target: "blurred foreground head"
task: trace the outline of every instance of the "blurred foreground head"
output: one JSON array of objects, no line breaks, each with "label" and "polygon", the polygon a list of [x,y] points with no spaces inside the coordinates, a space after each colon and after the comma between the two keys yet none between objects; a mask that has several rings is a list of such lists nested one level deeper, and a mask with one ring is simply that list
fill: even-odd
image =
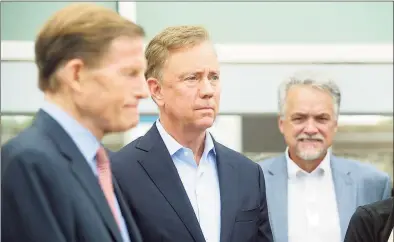
[{"label": "blurred foreground head", "polygon": [[98,137],[110,132],[118,132],[128,130],[138,124],[139,116],[137,108],[140,99],[148,97],[148,91],[144,75],[146,68],[146,61],[144,56],[143,45],[144,32],[142,28],[121,16],[116,12],[101,6],[91,3],[80,3],[69,5],[54,14],[44,25],[37,36],[35,46],[35,59],[38,69],[39,88],[44,92],[47,99],[59,105],[87,127]]}]

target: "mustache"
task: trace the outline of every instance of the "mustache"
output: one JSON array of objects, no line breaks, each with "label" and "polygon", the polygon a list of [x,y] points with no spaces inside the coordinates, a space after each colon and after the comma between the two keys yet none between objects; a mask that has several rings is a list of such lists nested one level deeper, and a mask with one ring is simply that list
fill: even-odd
[{"label": "mustache", "polygon": [[297,141],[306,140],[322,141],[324,141],[324,137],[322,135],[318,134],[312,135],[302,134],[297,137]]}]

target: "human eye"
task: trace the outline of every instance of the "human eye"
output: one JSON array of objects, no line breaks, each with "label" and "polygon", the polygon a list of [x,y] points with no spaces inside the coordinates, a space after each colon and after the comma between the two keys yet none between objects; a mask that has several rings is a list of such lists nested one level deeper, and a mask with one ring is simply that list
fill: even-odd
[{"label": "human eye", "polygon": [[190,76],[186,76],[184,79],[184,80],[189,81],[194,81],[198,80],[198,79],[197,75],[188,75]]},{"label": "human eye", "polygon": [[135,70],[131,71],[130,71],[126,74],[131,77],[135,77],[139,76],[140,72]]},{"label": "human eye", "polygon": [[219,75],[215,74],[216,75],[211,75],[209,79],[211,83],[215,83],[219,82],[220,78]]},{"label": "human eye", "polygon": [[297,117],[293,117],[292,120],[293,123],[302,123],[304,119],[304,118],[300,116],[295,116]]}]

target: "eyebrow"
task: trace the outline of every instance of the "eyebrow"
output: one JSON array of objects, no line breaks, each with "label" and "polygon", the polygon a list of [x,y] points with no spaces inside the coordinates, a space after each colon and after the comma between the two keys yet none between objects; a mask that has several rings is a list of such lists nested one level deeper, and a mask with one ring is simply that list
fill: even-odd
[{"label": "eyebrow", "polygon": [[[203,71],[200,70],[196,71],[184,72],[179,75],[180,78],[183,78],[188,75],[199,75],[205,72]],[[220,74],[220,71],[218,70],[210,70],[208,74],[209,75],[215,74],[218,75]]]},{"label": "eyebrow", "polygon": [[146,65],[142,65],[140,66],[126,66],[121,69],[123,71],[144,71],[146,69]]},{"label": "eyebrow", "polygon": [[[310,116],[308,115],[310,114],[297,112],[293,114],[292,113],[291,117],[302,116]],[[316,117],[330,117],[331,115],[327,113],[320,113],[312,116]]]}]

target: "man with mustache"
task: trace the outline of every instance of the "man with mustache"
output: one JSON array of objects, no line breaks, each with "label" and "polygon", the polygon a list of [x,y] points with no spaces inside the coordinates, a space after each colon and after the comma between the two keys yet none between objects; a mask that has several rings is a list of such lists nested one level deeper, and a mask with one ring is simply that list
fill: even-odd
[{"label": "man with mustache", "polygon": [[356,161],[337,157],[331,154],[331,147],[334,135],[337,129],[341,95],[339,88],[331,79],[325,77],[318,73],[308,72],[299,72],[286,80],[279,86],[279,128],[288,147],[283,155],[260,162],[264,172],[267,186],[267,198],[271,224],[275,242],[281,242],[338,242],[343,241],[350,219],[357,207],[366,204],[381,200],[389,197],[391,189],[390,177],[370,165]]},{"label": "man with mustache", "polygon": [[148,65],[146,76],[151,95],[159,110],[159,118],[147,133],[112,156],[114,173],[129,206],[133,212],[145,242],[266,242],[273,241],[268,216],[263,173],[259,165],[240,154],[218,143],[207,130],[212,126],[219,109],[221,86],[219,62],[208,33],[204,28],[196,26],[176,26],[165,29],[151,40],[145,52]]}]

